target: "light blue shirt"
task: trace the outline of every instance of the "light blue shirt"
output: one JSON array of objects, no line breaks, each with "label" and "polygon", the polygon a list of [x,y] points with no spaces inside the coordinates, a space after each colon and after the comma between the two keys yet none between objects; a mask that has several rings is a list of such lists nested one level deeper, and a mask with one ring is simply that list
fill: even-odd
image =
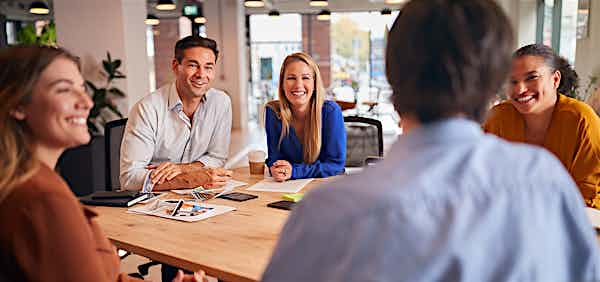
[{"label": "light blue shirt", "polygon": [[152,188],[149,181],[149,170],[145,167],[150,164],[159,164],[164,162],[183,163],[189,163],[199,161],[208,167],[220,167],[225,164],[229,151],[232,117],[231,102],[229,96],[223,92],[212,88],[207,91],[203,97],[191,120],[184,114],[182,102],[178,94],[174,83],[164,86],[143,98],[131,108],[124,133],[121,147],[120,164],[120,180],[122,189],[150,191]]},{"label": "light blue shirt", "polygon": [[527,145],[509,143],[490,135],[484,135],[477,123],[461,119],[451,119],[416,129],[400,138],[384,161],[358,175],[347,176],[309,192],[293,211],[281,234],[277,247],[263,277],[264,281],[408,281],[600,281],[600,256],[595,232],[585,214],[583,200],[574,182],[558,160],[545,150]]}]

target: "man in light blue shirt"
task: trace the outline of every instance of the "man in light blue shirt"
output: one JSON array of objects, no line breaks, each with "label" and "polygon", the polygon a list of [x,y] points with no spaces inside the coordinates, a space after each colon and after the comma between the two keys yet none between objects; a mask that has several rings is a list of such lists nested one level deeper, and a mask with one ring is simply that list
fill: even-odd
[{"label": "man in light blue shirt", "polygon": [[542,148],[507,142],[483,133],[476,120],[481,120],[489,100],[500,88],[507,76],[512,46],[512,31],[506,16],[493,0],[416,0],[405,5],[389,33],[386,59],[387,77],[394,92],[392,99],[406,133],[394,145],[385,160],[357,175],[348,176],[311,191],[293,211],[281,234],[280,239],[262,281],[537,281],[600,281],[600,254],[595,233],[585,214],[583,200],[574,182],[558,160]]},{"label": "man in light blue shirt", "polygon": [[175,56],[172,62],[172,68],[176,78],[175,82],[164,86],[142,99],[132,107],[122,140],[120,167],[120,181],[123,189],[145,191],[184,188],[193,188],[201,185],[205,188],[224,185],[231,175],[231,171],[220,168],[225,164],[229,150],[232,118],[231,102],[229,96],[222,91],[210,87],[216,71],[216,64],[218,53],[217,46],[214,40],[197,36],[188,36],[175,43]]}]

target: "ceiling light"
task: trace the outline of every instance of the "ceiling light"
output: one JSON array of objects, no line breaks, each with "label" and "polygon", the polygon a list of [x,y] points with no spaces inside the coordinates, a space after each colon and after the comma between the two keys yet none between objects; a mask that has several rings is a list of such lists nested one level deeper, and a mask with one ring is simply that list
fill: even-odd
[{"label": "ceiling light", "polygon": [[155,16],[151,14],[148,14],[146,20],[145,18],[145,23],[148,25],[158,25],[160,23],[159,19]]},{"label": "ceiling light", "polygon": [[280,17],[280,12],[276,10],[272,10],[267,14],[271,17],[276,18]]},{"label": "ceiling light", "polygon": [[44,15],[49,14],[49,9],[45,2],[39,1],[35,1],[30,4],[29,11],[32,14]]},{"label": "ceiling light", "polygon": [[194,18],[194,22],[198,24],[202,24],[206,23],[206,18],[204,16],[200,15],[201,16],[198,16]]},{"label": "ceiling light", "polygon": [[391,16],[392,12],[390,9],[386,8],[385,8],[381,10],[381,15],[386,16]]},{"label": "ceiling light", "polygon": [[172,10],[176,9],[176,4],[171,0],[159,0],[156,6],[156,9],[164,11],[165,10]]},{"label": "ceiling light", "polygon": [[328,6],[328,1],[326,0],[311,0],[310,2],[310,6],[321,7]]},{"label": "ceiling light", "polygon": [[245,0],[244,3],[245,7],[249,7],[253,8],[258,7],[264,7],[265,5],[265,3],[261,0]]},{"label": "ceiling light", "polygon": [[332,13],[328,10],[322,10],[317,16],[317,20],[326,21],[330,20],[331,14]]},{"label": "ceiling light", "polygon": [[405,2],[408,0],[385,0],[385,4],[400,4]]}]

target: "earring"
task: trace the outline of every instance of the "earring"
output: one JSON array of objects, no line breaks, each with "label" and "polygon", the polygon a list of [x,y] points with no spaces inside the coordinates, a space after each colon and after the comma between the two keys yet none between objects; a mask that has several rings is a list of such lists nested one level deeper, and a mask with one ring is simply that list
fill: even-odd
[{"label": "earring", "polygon": [[11,110],[10,112],[10,116],[11,116],[15,119],[21,121],[25,119],[26,117],[25,113],[20,110]]}]

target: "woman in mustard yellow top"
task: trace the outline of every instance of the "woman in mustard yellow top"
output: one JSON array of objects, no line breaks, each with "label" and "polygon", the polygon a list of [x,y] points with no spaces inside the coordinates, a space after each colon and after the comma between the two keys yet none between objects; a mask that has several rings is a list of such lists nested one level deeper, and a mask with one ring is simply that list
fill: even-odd
[{"label": "woman in mustard yellow top", "polygon": [[528,143],[544,147],[553,153],[562,162],[577,184],[588,206],[600,208],[600,119],[587,104],[561,94],[575,90],[578,78],[576,73],[565,59],[555,54],[551,48],[540,44],[533,44],[521,48],[514,53],[507,100],[493,107],[484,125],[484,130],[511,141]]}]

